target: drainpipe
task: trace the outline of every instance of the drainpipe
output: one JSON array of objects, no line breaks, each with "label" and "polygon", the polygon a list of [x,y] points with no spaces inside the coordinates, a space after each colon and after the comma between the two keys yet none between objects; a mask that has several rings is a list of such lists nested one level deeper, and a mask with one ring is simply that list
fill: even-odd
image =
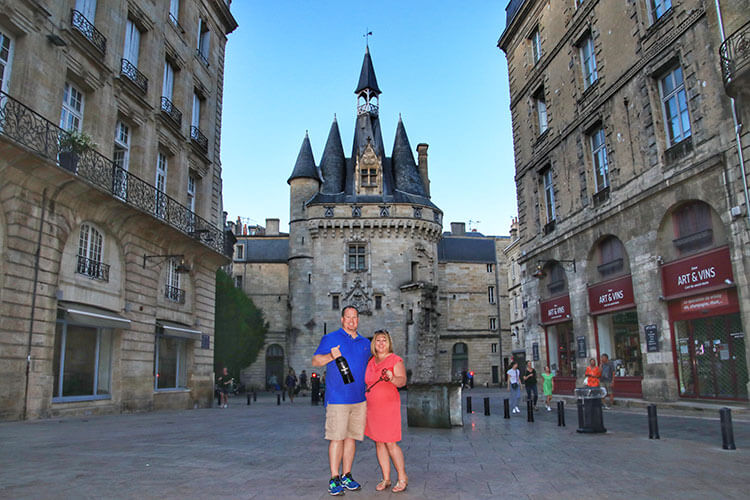
[{"label": "drainpipe", "polygon": [[[748,187],[742,147],[741,136],[742,125],[739,121],[736,106],[735,99],[730,97],[735,134],[735,138],[737,145],[737,149],[743,184],[745,203],[745,215],[746,219],[750,218],[750,196],[748,192]],[[717,13],[717,18],[720,35],[720,39],[722,44],[726,41],[725,31],[724,30],[720,2],[719,0],[715,0],[715,4]]]},{"label": "drainpipe", "polygon": [[32,294],[32,298],[27,347],[26,365],[25,374],[25,386],[24,401],[22,419],[26,420],[27,416],[30,372],[33,326],[37,293],[37,289],[42,238],[43,234],[43,228],[45,221],[47,197],[47,189],[43,189],[42,205],[42,209],[38,233],[37,248],[36,247],[35,258]]}]

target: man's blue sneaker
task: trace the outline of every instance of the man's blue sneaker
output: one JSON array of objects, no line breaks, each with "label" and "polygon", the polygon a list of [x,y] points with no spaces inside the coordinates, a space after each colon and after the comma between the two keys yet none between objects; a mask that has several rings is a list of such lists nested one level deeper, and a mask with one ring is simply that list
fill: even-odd
[{"label": "man's blue sneaker", "polygon": [[345,493],[342,484],[341,478],[337,476],[330,478],[328,490],[330,495],[335,496],[343,495]]},{"label": "man's blue sneaker", "polygon": [[353,479],[351,473],[347,473],[342,477],[341,482],[344,488],[350,491],[355,491],[361,489],[361,485]]}]

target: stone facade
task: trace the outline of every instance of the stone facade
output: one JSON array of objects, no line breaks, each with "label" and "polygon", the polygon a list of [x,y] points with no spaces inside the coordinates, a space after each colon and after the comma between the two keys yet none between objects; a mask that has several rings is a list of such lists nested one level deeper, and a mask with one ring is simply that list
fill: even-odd
[{"label": "stone facade", "polygon": [[[527,357],[535,342],[556,373],[556,390],[566,393],[581,382],[588,359],[607,352],[618,366],[614,395],[673,401],[681,397],[747,399],[748,347],[744,334],[748,319],[748,208],[743,186],[744,169],[738,160],[730,101],[723,91],[719,51],[721,40],[715,3],[696,0],[618,2],[614,0],[557,2],[525,0],[509,3],[507,24],[498,43],[508,60],[516,167],[519,242],[522,296],[528,305],[524,319]],[[724,2],[724,25],[729,33],[747,23],[748,2]]]},{"label": "stone facade", "polygon": [[[17,419],[203,406],[210,405],[213,389],[213,341],[215,270],[227,261],[232,243],[223,228],[219,147],[225,37],[237,26],[226,1],[185,1],[168,3],[2,1],[0,24],[0,242],[0,419]],[[92,137],[95,146],[70,153],[65,145],[70,134],[62,130],[77,130]],[[171,66],[174,77],[164,82],[165,64]]]}]

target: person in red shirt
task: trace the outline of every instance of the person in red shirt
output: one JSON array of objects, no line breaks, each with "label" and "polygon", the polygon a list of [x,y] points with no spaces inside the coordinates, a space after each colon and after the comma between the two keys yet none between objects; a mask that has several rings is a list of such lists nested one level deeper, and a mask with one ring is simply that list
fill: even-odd
[{"label": "person in red shirt", "polygon": [[586,368],[585,375],[587,378],[587,387],[600,387],[601,368],[596,365],[596,360],[593,358],[591,358],[588,367]]}]

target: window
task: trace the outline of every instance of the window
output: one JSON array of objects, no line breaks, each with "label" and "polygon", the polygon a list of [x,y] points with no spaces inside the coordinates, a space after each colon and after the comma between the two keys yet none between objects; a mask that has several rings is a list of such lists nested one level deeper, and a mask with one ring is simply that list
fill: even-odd
[{"label": "window", "polygon": [[163,83],[162,96],[167,98],[169,101],[173,101],[173,95],[174,81],[175,69],[169,61],[165,61],[164,68],[164,74]]},{"label": "window", "polygon": [[597,81],[598,77],[594,49],[594,43],[590,33],[580,42],[579,49],[583,74],[584,88],[587,88]]},{"label": "window", "polygon": [[491,343],[491,353],[497,353],[497,343]]},{"label": "window", "polygon": [[197,50],[197,54],[204,65],[209,65],[209,51],[210,33],[206,21],[201,18],[199,21],[198,29]]},{"label": "window", "polygon": [[114,142],[114,152],[113,159],[117,167],[125,171],[128,171],[129,159],[130,131],[128,126],[123,122],[118,120],[116,124]]},{"label": "window", "polygon": [[542,174],[544,193],[545,212],[546,218],[548,224],[554,222],[556,218],[555,209],[555,200],[554,187],[551,168],[547,168]]},{"label": "window", "polygon": [[417,282],[418,280],[418,273],[419,263],[412,260],[411,265],[411,270],[410,268],[411,276],[411,282]]},{"label": "window", "polygon": [[187,340],[185,339],[161,335],[157,335],[156,340],[156,349],[155,358],[156,362],[155,371],[156,375],[155,380],[155,390],[186,388],[187,382]]},{"label": "window", "polygon": [[96,5],[97,4],[96,0],[76,0],[75,5],[75,10],[79,11],[86,19],[88,21],[93,24],[95,19]]},{"label": "window", "polygon": [[160,152],[157,154],[157,161],[155,185],[156,186],[155,199],[155,207],[156,215],[160,217],[165,217],[167,205],[166,188],[168,161],[166,155]]},{"label": "window", "polygon": [[512,300],[513,304],[514,311],[514,315],[517,315],[518,313],[518,296],[516,295],[514,295]]},{"label": "window", "polygon": [[53,390],[53,402],[98,399],[110,398],[112,347],[112,331],[109,329],[70,324],[65,319],[57,319],[53,360],[54,383]]},{"label": "window", "polygon": [[348,247],[348,271],[363,271],[367,269],[366,262],[366,246],[363,244],[350,244]]},{"label": "window", "polygon": [[374,296],[375,300],[375,309],[377,310],[381,310],[382,308],[382,295],[376,295]]},{"label": "window", "polygon": [[377,169],[362,168],[361,171],[361,185],[364,187],[377,187]]},{"label": "window", "polygon": [[550,295],[554,295],[563,292],[566,288],[565,272],[563,268],[559,263],[555,262],[549,268],[549,276],[547,286],[548,291]]},{"label": "window", "polygon": [[200,121],[201,113],[202,101],[199,95],[194,92],[193,95],[192,116],[191,125],[196,128],[200,130]]},{"label": "window", "polygon": [[691,130],[687,104],[687,99],[684,85],[683,74],[681,67],[677,67],[666,74],[660,81],[660,90],[664,117],[668,138],[668,147],[689,138],[691,134]]},{"label": "window", "polygon": [[609,186],[608,171],[608,160],[605,139],[604,129],[600,125],[589,137],[593,163],[596,192],[599,192]]},{"label": "window", "polygon": [[548,123],[547,108],[545,99],[544,94],[544,89],[540,89],[534,96],[534,101],[538,122],[538,134],[540,135],[544,133],[548,128]]},{"label": "window", "polygon": [[538,62],[541,58],[542,53],[541,50],[541,43],[540,34],[538,28],[535,28],[530,37],[531,51],[534,63]]},{"label": "window", "polygon": [[168,262],[165,290],[165,296],[168,300],[182,304],[185,302],[185,295],[184,290],[180,289],[181,275],[178,273],[180,264],[179,260],[175,258],[170,258]]},{"label": "window", "polygon": [[650,8],[653,20],[654,23],[663,16],[672,6],[671,0],[649,0]]},{"label": "window", "polygon": [[488,299],[490,304],[495,304],[495,287],[493,286],[489,286],[488,289]]},{"label": "window", "polygon": [[236,244],[235,256],[235,260],[243,260],[244,258],[244,245],[240,244],[238,244],[237,246]]},{"label": "window", "polygon": [[180,0],[170,0],[169,19],[175,26],[179,26],[179,14]]},{"label": "window", "polygon": [[11,38],[4,32],[0,30],[0,91],[8,92],[11,67],[12,53],[13,46]]},{"label": "window", "polygon": [[66,81],[64,88],[63,102],[60,123],[60,127],[66,130],[70,130],[81,131],[83,118],[84,102],[84,94],[74,86]]},{"label": "window", "polygon": [[195,212],[196,198],[196,179],[194,175],[188,175],[187,192],[187,205],[189,209],[193,212]]},{"label": "window", "polygon": [[334,294],[331,296],[332,300],[332,310],[338,310],[340,307],[340,297],[338,294]]},{"label": "window", "polygon": [[[123,54],[123,58],[131,64],[133,68],[138,68],[139,50],[141,33],[138,28],[132,20],[128,19],[126,23],[126,30]],[[126,71],[124,71],[132,80],[136,79],[135,74],[131,74]]]},{"label": "window", "polygon": [[243,276],[241,275],[236,275],[234,280],[235,282],[235,287],[241,289],[242,289],[243,281]]},{"label": "window", "polygon": [[494,269],[494,265],[492,264],[487,264],[486,268],[487,270],[487,272],[492,273]]},{"label": "window", "polygon": [[77,258],[76,272],[93,279],[103,281],[108,281],[109,277],[109,265],[103,264],[102,260],[103,238],[100,232],[92,226],[83,223],[79,235],[79,244]]},{"label": "window", "polygon": [[597,269],[602,276],[609,276],[618,273],[624,269],[624,261],[625,251],[621,241],[613,235],[604,239],[599,245],[600,263]]},{"label": "window", "polygon": [[495,330],[497,329],[497,318],[493,317],[489,318],[489,329],[494,331]]},{"label": "window", "polygon": [[674,212],[674,222],[677,237],[672,241],[678,249],[683,252],[695,251],[709,247],[713,244],[713,235],[711,215],[711,209],[705,202],[687,202]]}]

